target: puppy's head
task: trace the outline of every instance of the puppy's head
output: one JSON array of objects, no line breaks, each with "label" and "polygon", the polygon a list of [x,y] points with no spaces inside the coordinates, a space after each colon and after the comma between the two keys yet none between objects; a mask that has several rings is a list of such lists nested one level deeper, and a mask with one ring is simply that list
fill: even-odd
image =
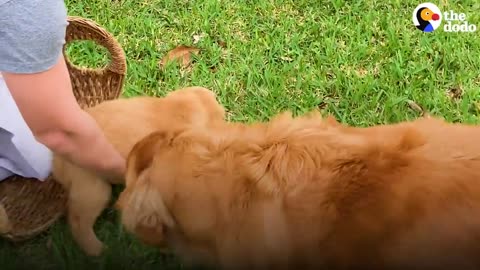
[{"label": "puppy's head", "polygon": [[175,222],[166,205],[165,199],[161,192],[162,186],[156,185],[159,182],[151,181],[152,175],[152,165],[155,156],[157,143],[160,141],[160,136],[166,136],[166,133],[152,133],[141,140],[133,147],[127,158],[127,170],[125,180],[125,188],[119,196],[115,206],[121,212],[121,222],[125,226],[126,230],[135,235],[143,242],[149,245],[161,247],[165,245],[165,232],[175,226]]},{"label": "puppy's head", "polygon": [[225,118],[225,109],[219,103],[214,92],[206,88],[200,87],[186,87],[170,92],[165,98],[165,100],[171,100],[176,112],[182,112],[182,113],[193,117],[192,123],[202,125],[206,123],[212,123],[223,122]]}]

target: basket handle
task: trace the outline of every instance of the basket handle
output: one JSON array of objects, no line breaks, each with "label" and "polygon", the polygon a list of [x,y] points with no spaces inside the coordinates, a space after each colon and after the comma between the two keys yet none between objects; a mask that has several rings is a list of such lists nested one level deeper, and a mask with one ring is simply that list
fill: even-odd
[{"label": "basket handle", "polygon": [[[102,27],[92,20],[86,18],[74,16],[69,16],[68,19],[69,24],[66,31],[66,42],[64,47],[64,51],[67,44],[76,40],[91,40],[104,47],[109,51],[111,58],[111,62],[104,68],[110,71],[122,75],[124,75],[126,71],[126,58],[123,49],[113,35],[107,31]],[[66,60],[73,66],[67,58]]]}]

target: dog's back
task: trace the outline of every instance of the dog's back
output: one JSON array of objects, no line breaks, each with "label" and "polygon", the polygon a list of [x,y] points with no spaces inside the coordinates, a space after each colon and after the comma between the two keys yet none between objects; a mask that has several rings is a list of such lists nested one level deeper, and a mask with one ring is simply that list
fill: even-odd
[{"label": "dog's back", "polygon": [[[149,176],[150,184],[161,186],[168,193],[149,194],[162,201],[177,223],[168,230],[182,235],[174,243],[186,257],[200,249],[215,257],[216,261],[227,268],[236,269],[261,266],[265,269],[280,269],[284,266],[306,269],[409,269],[449,269],[457,266],[463,269],[478,269],[480,265],[478,257],[480,228],[480,163],[478,147],[468,132],[479,133],[478,128],[455,126],[435,120],[414,122],[360,129],[322,122],[313,118],[293,118],[281,115],[267,123],[258,123],[253,125],[229,124],[214,128],[190,129],[182,133],[158,136],[169,140],[168,144],[155,143],[157,151],[155,162],[149,161],[148,170],[152,175],[162,175],[161,179]],[[138,150],[131,154],[133,159],[144,155],[145,151]],[[135,193],[135,185],[127,186],[128,194]],[[142,147],[151,153],[151,145]]]},{"label": "dog's back", "polygon": [[[246,165],[236,170],[246,172],[250,182],[255,182],[248,191],[261,197],[252,200],[265,200],[265,194],[277,194],[268,205],[281,198],[278,206],[284,214],[288,237],[279,233],[270,239],[288,239],[283,247],[279,242],[253,244],[256,239],[269,239],[260,237],[249,238],[250,245],[275,247],[269,252],[283,254],[282,261],[287,261],[296,266],[333,269],[449,269],[457,267],[464,269],[480,269],[480,240],[480,144],[474,139],[480,137],[480,127],[446,123],[437,119],[426,119],[363,129],[326,126],[304,119],[283,120],[280,116],[261,131],[264,137],[256,140],[257,146],[246,151],[239,163]],[[264,229],[265,235],[284,231],[278,218]],[[237,153],[248,149],[248,144],[240,143]],[[263,208],[260,204],[251,208]],[[252,227],[250,233],[259,230]],[[247,250],[247,246],[237,248]]]},{"label": "dog's back", "polygon": [[480,250],[480,146],[474,139],[480,132],[480,127],[450,124],[436,119],[423,119],[407,123],[363,129],[348,133],[362,142],[358,144],[343,144],[344,136],[342,131],[335,135],[340,143],[329,150],[330,155],[324,155],[318,163],[324,163],[317,170],[322,172],[311,179],[311,184],[305,186],[303,192],[295,191],[297,196],[289,196],[289,203],[285,204],[296,211],[287,212],[293,228],[306,228],[297,231],[302,237],[298,249],[306,252],[316,248],[317,253],[331,269],[345,268],[366,269],[480,269],[480,260],[477,255]]}]

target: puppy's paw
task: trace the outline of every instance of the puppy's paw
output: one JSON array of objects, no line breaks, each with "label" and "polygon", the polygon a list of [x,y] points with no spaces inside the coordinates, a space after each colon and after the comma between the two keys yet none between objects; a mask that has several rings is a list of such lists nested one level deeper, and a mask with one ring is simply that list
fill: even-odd
[{"label": "puppy's paw", "polygon": [[85,243],[84,248],[83,248],[86,254],[91,257],[97,257],[101,255],[106,248],[106,246],[100,241],[98,240],[94,240],[96,241],[91,241],[87,243]]}]

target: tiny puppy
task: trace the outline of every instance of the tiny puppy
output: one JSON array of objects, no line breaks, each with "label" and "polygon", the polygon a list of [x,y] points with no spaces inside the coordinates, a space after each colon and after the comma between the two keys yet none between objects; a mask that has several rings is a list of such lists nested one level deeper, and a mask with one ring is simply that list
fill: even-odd
[{"label": "tiny puppy", "polygon": [[175,130],[159,130],[145,137],[134,146],[127,159],[126,187],[116,203],[126,229],[148,245],[172,248],[185,262],[215,266],[225,269],[450,269],[480,269],[480,152],[480,127],[448,123],[435,118],[423,119],[389,125],[359,128],[342,125],[331,119],[321,119],[317,113],[294,118],[289,114],[280,114],[269,122],[251,124],[229,123],[208,127],[192,127]]},{"label": "tiny puppy", "polygon": [[[167,130],[184,124],[205,125],[224,120],[225,113],[223,108],[217,101],[214,93],[204,87],[188,87],[171,92],[164,98],[152,97],[145,97],[123,98],[104,102],[85,110],[95,119],[108,139],[124,158],[136,142],[148,134],[158,129]],[[85,253],[91,256],[97,256],[101,254],[103,247],[102,242],[97,238],[93,228],[95,221],[110,201],[111,193],[111,184],[123,184],[123,179],[117,180],[103,179],[94,173],[71,163],[58,156],[54,156],[52,173],[54,177],[68,192],[68,222],[74,238]]]}]

